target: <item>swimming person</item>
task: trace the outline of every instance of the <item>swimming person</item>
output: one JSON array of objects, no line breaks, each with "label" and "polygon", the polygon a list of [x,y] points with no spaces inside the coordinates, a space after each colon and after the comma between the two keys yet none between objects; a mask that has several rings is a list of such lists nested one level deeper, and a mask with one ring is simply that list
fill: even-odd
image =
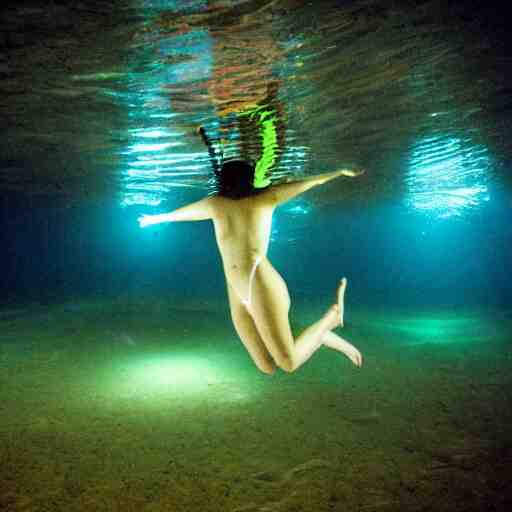
[{"label": "swimming person", "polygon": [[[343,324],[343,302],[347,282],[344,278],[337,289],[337,302],[332,305],[319,320],[307,328],[296,339],[292,334],[288,318],[290,299],[286,283],[267,257],[273,212],[278,206],[312,188],[326,183],[340,176],[357,177],[361,172],[344,169],[290,182],[271,185],[264,176],[256,176],[257,166],[242,160],[234,160],[215,165],[215,171],[218,189],[216,194],[164,214],[140,216],[139,221],[141,227],[164,222],[212,220],[226,279],[231,315],[235,329],[257,367],[263,372],[269,374],[274,373],[276,365],[287,372],[292,372],[306,362],[317,349],[323,345],[343,353],[357,366],[362,366],[362,356],[355,347],[331,331]],[[202,137],[207,141],[205,133],[201,130]],[[215,154],[210,145],[210,156]]]}]

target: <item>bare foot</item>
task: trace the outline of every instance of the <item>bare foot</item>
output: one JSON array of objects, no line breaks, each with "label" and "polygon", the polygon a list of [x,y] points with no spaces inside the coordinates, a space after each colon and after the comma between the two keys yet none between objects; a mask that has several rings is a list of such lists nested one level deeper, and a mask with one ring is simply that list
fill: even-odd
[{"label": "bare foot", "polygon": [[332,332],[330,330],[324,334],[322,341],[324,345],[328,347],[336,350],[342,353],[348,357],[357,367],[361,367],[363,359],[361,354],[358,349],[346,340]]},{"label": "bare foot", "polygon": [[337,327],[341,325],[343,328],[344,306],[344,296],[347,284],[347,279],[343,278],[340,283],[336,292],[336,299],[337,303],[333,304],[328,310],[324,316],[329,318],[329,330],[335,329]]},{"label": "bare foot", "polygon": [[329,331],[333,329],[334,329],[340,325],[340,321],[339,308],[337,304],[333,304],[328,310],[325,315],[325,317],[329,319],[329,323],[328,328]]},{"label": "bare foot", "polygon": [[340,320],[340,324],[338,325],[344,326],[344,297],[347,285],[347,279],[343,278],[340,282],[340,284],[337,290],[337,298],[338,312]]},{"label": "bare foot", "polygon": [[341,340],[347,345],[344,345],[343,353],[358,367],[361,367],[363,362],[362,355],[358,349],[356,347],[345,340]]}]

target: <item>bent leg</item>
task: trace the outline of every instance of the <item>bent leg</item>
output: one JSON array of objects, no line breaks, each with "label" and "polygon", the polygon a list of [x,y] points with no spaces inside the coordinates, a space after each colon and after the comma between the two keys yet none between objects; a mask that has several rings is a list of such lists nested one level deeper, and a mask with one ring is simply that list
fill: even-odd
[{"label": "bent leg", "polygon": [[347,279],[343,278],[340,283],[337,293],[338,312],[340,317],[340,323],[341,327],[344,327],[344,296],[346,291],[347,283]]},{"label": "bent leg", "polygon": [[339,315],[337,306],[332,306],[324,315],[322,318],[304,330],[297,338],[295,342],[296,360],[297,368],[310,358],[315,351],[324,343],[325,335],[329,331],[339,325]]},{"label": "bent leg", "polygon": [[327,311],[323,317],[305,330],[295,341],[289,324],[288,314],[290,305],[290,300],[286,284],[282,278],[267,259],[263,259],[255,275],[253,291],[252,315],[256,326],[267,348],[277,365],[286,371],[293,371],[302,365],[322,345],[324,334],[338,326],[340,322],[338,306],[334,305]]},{"label": "bent leg", "polygon": [[263,372],[267,374],[273,374],[275,370],[275,365],[256,327],[252,318],[229,283],[228,286],[228,293],[230,304],[231,315],[234,326],[241,340],[257,367]]}]

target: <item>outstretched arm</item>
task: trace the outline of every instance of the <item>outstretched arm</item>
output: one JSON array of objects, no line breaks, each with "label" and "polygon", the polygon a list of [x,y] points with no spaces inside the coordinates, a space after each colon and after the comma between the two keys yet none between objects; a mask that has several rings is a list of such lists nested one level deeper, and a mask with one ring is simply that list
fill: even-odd
[{"label": "outstretched arm", "polygon": [[297,196],[316,186],[324,184],[331,180],[341,176],[356,177],[364,173],[364,171],[355,171],[347,169],[343,169],[341,170],[335,171],[314,176],[297,181],[278,184],[271,187],[265,193],[273,204],[276,206]]},{"label": "outstretched arm", "polygon": [[168,213],[153,215],[143,215],[137,219],[141,228],[151,225],[167,222],[184,221],[193,221],[206,220],[212,218],[213,211],[211,203],[211,198],[208,197],[180,208]]}]

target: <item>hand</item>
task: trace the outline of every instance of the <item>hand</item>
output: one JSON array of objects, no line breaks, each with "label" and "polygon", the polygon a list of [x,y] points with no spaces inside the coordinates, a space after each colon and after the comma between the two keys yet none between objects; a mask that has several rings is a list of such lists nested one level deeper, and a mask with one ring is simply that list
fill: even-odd
[{"label": "hand", "polygon": [[341,175],[349,177],[356,177],[360,176],[365,173],[365,170],[357,170],[343,169],[339,171]]},{"label": "hand", "polygon": [[149,225],[156,223],[155,219],[154,218],[155,216],[145,214],[139,217],[138,220],[140,228],[143,228]]}]

